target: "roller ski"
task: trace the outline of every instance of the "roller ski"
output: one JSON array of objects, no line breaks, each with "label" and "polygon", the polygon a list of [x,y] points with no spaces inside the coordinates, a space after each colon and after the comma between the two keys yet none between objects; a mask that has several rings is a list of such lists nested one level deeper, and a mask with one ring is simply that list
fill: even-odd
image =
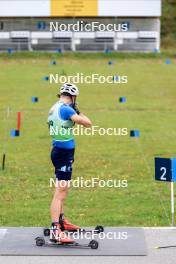
[{"label": "roller ski", "polygon": [[84,244],[78,243],[73,239],[67,236],[67,234],[62,231],[61,228],[60,224],[57,224],[50,229],[49,228],[50,233],[50,237],[49,241],[47,241],[42,237],[38,237],[34,240],[36,240],[36,246],[40,246],[40,247],[45,245],[52,246],[57,246],[57,247],[61,246],[66,247],[70,247],[75,248],[73,247],[82,248],[86,248],[97,249],[98,247],[98,242],[95,240],[91,240],[88,244]]},{"label": "roller ski", "polygon": [[47,243],[43,237],[38,237],[34,240],[36,240],[36,246],[48,246],[46,245],[51,246],[58,246],[58,247],[60,246],[70,248],[68,247],[77,248],[83,248],[98,249],[98,242],[96,240],[92,240],[88,243],[90,244],[81,244],[76,242],[70,243],[64,243],[53,241],[48,241]]},{"label": "roller ski", "polygon": [[[65,232],[70,232],[89,233],[96,234],[103,233],[104,231],[104,227],[102,226],[97,225],[95,228],[96,229],[90,230],[82,229],[82,228],[69,222],[70,221],[66,218],[62,218],[64,219],[60,219],[59,224],[60,222],[60,229]],[[44,228],[43,232],[44,236],[50,236],[50,232],[52,228]]]}]

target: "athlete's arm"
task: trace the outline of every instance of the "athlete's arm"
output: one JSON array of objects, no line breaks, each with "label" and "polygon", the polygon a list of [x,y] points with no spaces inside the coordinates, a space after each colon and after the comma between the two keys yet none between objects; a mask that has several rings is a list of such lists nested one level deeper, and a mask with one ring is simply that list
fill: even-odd
[{"label": "athlete's arm", "polygon": [[72,115],[70,118],[72,121],[80,125],[83,125],[85,127],[91,127],[92,125],[92,124],[89,118],[83,114],[81,112],[79,115],[77,114]]}]

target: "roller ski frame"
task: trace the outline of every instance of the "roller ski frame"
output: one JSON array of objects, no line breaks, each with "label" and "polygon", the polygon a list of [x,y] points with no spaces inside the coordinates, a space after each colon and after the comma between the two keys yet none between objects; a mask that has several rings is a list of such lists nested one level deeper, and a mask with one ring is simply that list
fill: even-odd
[{"label": "roller ski frame", "polygon": [[34,240],[36,240],[36,246],[40,247],[45,246],[52,246],[61,247],[65,247],[70,248],[68,247],[75,248],[81,248],[85,249],[87,248],[94,249],[98,249],[99,244],[98,243],[96,240],[92,240],[87,244],[81,244],[76,242],[70,243],[65,243],[59,242],[55,240],[51,239],[53,240],[46,241],[43,237],[38,237]]},{"label": "roller ski frame", "polygon": [[[77,230],[61,230],[65,232],[76,233],[74,232],[85,233],[96,234],[103,233],[104,231],[104,227],[102,226],[97,225],[94,230],[79,229]],[[43,231],[43,235],[46,236],[50,236],[50,232],[51,228],[44,228]]]}]

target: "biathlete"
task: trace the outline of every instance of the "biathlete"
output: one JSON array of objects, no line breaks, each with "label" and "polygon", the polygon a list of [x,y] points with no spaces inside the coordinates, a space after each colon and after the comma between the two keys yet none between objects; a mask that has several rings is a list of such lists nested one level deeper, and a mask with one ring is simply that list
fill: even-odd
[{"label": "biathlete", "polygon": [[53,147],[51,153],[51,160],[54,166],[55,170],[56,181],[57,181],[55,192],[52,201],[50,210],[52,223],[51,227],[53,230],[53,240],[57,238],[57,242],[64,243],[74,243],[74,240],[68,237],[64,232],[64,230],[79,230],[80,227],[69,222],[64,216],[64,201],[67,196],[69,187],[69,181],[71,180],[72,172],[72,163],[74,162],[75,142],[73,134],[71,130],[75,124],[83,125],[85,127],[91,127],[91,120],[79,111],[76,105],[76,101],[79,91],[77,87],[72,84],[66,83],[61,86],[59,94],[57,95],[59,99],[58,102],[53,105],[49,111],[48,122],[50,129],[53,128],[53,131],[58,131],[58,133],[52,133],[52,143]]}]

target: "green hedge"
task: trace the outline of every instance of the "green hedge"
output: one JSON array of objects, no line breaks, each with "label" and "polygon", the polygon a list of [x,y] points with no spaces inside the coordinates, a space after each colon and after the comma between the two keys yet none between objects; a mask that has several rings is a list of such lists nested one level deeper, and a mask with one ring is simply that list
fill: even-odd
[{"label": "green hedge", "polygon": [[19,59],[35,58],[58,59],[64,57],[64,58],[68,58],[75,59],[75,58],[82,59],[108,59],[106,60],[113,59],[150,59],[148,58],[157,59],[165,59],[169,57],[170,58],[176,58],[176,54],[174,50],[175,49],[166,49],[160,53],[152,53],[154,52],[146,53],[125,52],[112,52],[108,54],[106,54],[103,52],[97,52],[93,53],[85,52],[64,52],[64,54],[55,53],[47,52],[27,52],[29,51],[23,52],[16,52],[12,54],[7,54],[9,53],[5,52],[0,53],[0,58],[3,59],[11,59],[13,60],[14,58]]}]

